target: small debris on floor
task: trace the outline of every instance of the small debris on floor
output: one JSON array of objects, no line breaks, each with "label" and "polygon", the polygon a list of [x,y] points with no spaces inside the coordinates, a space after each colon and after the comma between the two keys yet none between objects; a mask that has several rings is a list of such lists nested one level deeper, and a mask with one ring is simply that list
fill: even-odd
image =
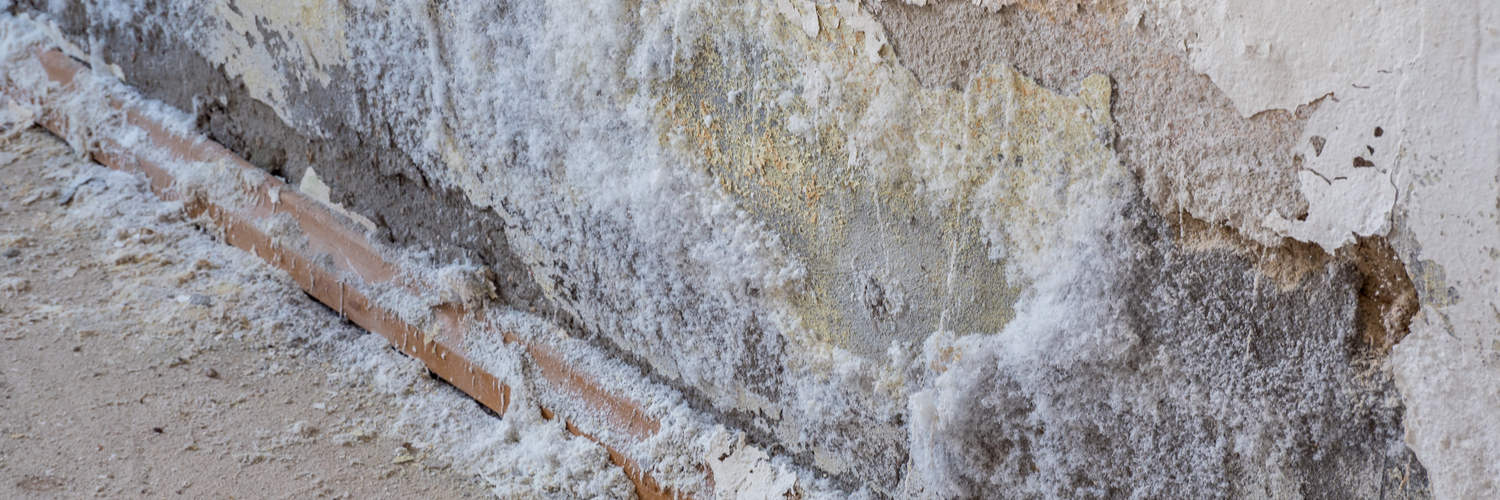
[{"label": "small debris on floor", "polygon": [[[216,241],[180,215],[160,217],[182,207],[158,201],[140,178],[89,164],[68,164],[82,173],[45,179],[48,163],[72,154],[60,140],[34,127],[0,146],[0,216],[0,349],[7,356],[0,377],[0,461],[0,498],[462,498],[491,496],[490,486],[477,476],[399,467],[388,472],[397,481],[372,481],[367,464],[389,462],[388,450],[401,444],[396,418],[403,409],[387,394],[375,393],[354,373],[331,376],[328,366],[337,359],[326,341],[286,349],[290,337],[356,339],[362,334],[305,296],[289,279],[247,254]],[[89,178],[70,192],[70,203],[25,203],[52,198],[77,176]],[[225,380],[220,373],[253,375],[263,363],[281,376]],[[400,380],[434,385],[412,372]],[[315,408],[314,404],[350,409],[336,414]]]}]

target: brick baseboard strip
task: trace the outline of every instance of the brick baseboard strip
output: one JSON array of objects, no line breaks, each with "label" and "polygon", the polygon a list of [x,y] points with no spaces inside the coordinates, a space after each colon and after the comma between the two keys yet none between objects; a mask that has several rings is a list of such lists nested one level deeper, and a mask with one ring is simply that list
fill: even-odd
[{"label": "brick baseboard strip", "polygon": [[[360,277],[366,285],[401,286],[390,281],[401,272],[396,265],[383,259],[365,235],[350,228],[354,224],[274,177],[257,187],[241,186],[256,206],[238,210],[201,197],[188,197],[174,187],[175,179],[158,165],[108,137],[98,137],[101,146],[91,153],[93,160],[112,169],[145,174],[155,195],[167,201],[183,201],[189,216],[208,220],[222,233],[224,242],[253,254],[290,275],[309,294],[367,330],[381,335],[403,352],[422,361],[428,369],[501,416],[508,409],[509,389],[491,374],[466,359],[461,341],[467,332],[498,328],[472,319],[484,316],[449,305],[434,310],[443,330],[431,338],[395,314],[380,307],[341,279],[336,270],[325,268],[310,257],[316,252],[332,254],[337,266]],[[607,414],[619,434],[645,440],[659,431],[659,423],[644,416],[635,402],[606,390],[586,375],[572,369],[557,354],[542,346],[523,344],[544,378],[568,393],[580,396],[589,407]],[[124,112],[128,123],[146,132],[153,147],[171,151],[189,160],[222,164],[224,177],[237,178],[246,170],[259,170],[216,142],[173,134],[138,110],[124,106],[120,100],[108,95],[111,105]],[[62,92],[50,96],[57,100],[80,91],[72,84],[75,76],[88,68],[57,49],[39,50],[35,54],[51,80],[59,84]],[[284,213],[293,215],[310,242],[307,255],[277,244],[253,222]],[[609,443],[600,442],[607,449],[611,461],[625,470],[641,500],[661,500],[687,497],[661,489],[653,478]],[[36,121],[56,135],[67,137],[68,115],[51,109]],[[565,419],[569,432],[599,442],[594,437]],[[503,336],[508,344],[522,341],[508,331]],[[539,408],[545,419],[557,418],[548,408]],[[25,91],[8,87],[5,92],[15,95]]]}]

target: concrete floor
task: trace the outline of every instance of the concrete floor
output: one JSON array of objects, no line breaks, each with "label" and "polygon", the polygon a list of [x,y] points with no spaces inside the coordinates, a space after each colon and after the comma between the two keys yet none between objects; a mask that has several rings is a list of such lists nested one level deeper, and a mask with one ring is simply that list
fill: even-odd
[{"label": "concrete floor", "polygon": [[[268,296],[254,280],[275,280],[275,274],[241,251],[213,241],[211,235],[172,215],[171,207],[143,193],[131,196],[142,203],[119,203],[118,191],[130,191],[132,179],[77,164],[63,142],[35,128],[0,146],[0,498],[462,498],[490,496],[487,483],[465,475],[391,429],[399,409],[349,376],[335,376],[337,358],[322,344],[297,339],[363,334],[299,292]],[[79,187],[68,205],[58,203],[72,182],[90,175],[104,176]],[[421,391],[453,391],[448,386],[426,378],[412,382]],[[388,349],[379,354],[402,358]]]}]

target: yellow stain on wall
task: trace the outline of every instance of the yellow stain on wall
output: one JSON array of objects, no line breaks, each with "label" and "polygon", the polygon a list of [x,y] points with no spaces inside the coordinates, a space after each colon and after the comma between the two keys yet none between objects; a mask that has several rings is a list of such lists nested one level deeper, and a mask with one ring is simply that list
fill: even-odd
[{"label": "yellow stain on wall", "polygon": [[[806,339],[867,354],[881,351],[893,340],[917,341],[942,328],[964,334],[998,332],[1013,316],[1012,304],[1027,284],[1025,274],[1007,273],[1007,259],[1034,264],[1073,238],[1100,201],[1115,198],[1128,177],[1112,151],[1111,81],[1100,74],[1085,78],[1073,96],[1045,89],[1007,65],[980,67],[967,89],[924,88],[891,58],[871,58],[865,49],[871,27],[839,19],[852,13],[830,8],[801,10],[821,16],[815,36],[808,37],[808,19],[787,19],[780,33],[783,51],[764,51],[760,60],[725,59],[708,36],[698,43],[689,65],[660,88],[661,144],[675,149],[716,180],[720,188],[772,229],[807,266],[807,282],[790,300]],[[817,77],[829,80],[822,94],[839,96],[837,102],[807,96]],[[807,68],[833,68],[834,76],[813,74]]]},{"label": "yellow stain on wall", "polygon": [[[851,1],[795,10],[799,19],[765,23],[726,18],[679,56],[678,72],[665,80],[630,82],[625,93],[643,93],[654,101],[659,144],[714,180],[721,191],[774,233],[805,266],[806,278],[792,290],[766,291],[765,300],[784,305],[795,317],[786,335],[810,348],[838,347],[864,355],[882,353],[893,341],[916,342],[941,329],[963,334],[997,333],[1014,317],[1013,304],[1028,285],[1025,275],[1009,272],[1011,263],[1033,263],[1073,237],[1092,200],[1110,198],[1125,174],[1111,150],[1110,82],[1101,74],[1085,78],[1072,96],[1043,88],[1005,64],[979,67],[967,89],[925,88],[898,61],[876,24]],[[464,191],[478,204],[493,204],[493,191],[465,156],[469,150],[448,131],[437,152]],[[267,24],[294,35],[322,26],[338,34],[343,18],[335,11],[282,8],[290,14]],[[313,68],[348,56],[341,37],[293,51]],[[231,26],[249,22],[274,1],[243,3]],[[241,71],[258,72],[270,68],[269,60],[249,58]],[[546,253],[520,238],[511,242],[531,256]],[[752,15],[782,16],[773,6]],[[748,42],[755,50],[719,50]],[[741,16],[747,11],[732,9],[718,15]],[[539,280],[549,297],[557,293]]]}]

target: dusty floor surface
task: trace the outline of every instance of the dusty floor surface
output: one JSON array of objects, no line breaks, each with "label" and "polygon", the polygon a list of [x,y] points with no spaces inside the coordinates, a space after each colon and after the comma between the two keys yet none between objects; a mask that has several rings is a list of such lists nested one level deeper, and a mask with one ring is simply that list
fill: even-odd
[{"label": "dusty floor surface", "polygon": [[[398,409],[390,399],[368,389],[369,381],[330,365],[348,357],[333,355],[330,339],[351,343],[366,335],[296,290],[289,280],[184,219],[178,206],[157,201],[137,178],[78,161],[64,143],[35,127],[0,145],[0,498],[457,498],[490,496],[488,485],[476,477],[463,477],[451,466],[401,436]],[[452,388],[417,375],[405,391],[439,393]],[[384,363],[417,363],[364,338],[368,351],[395,359]]]}]

